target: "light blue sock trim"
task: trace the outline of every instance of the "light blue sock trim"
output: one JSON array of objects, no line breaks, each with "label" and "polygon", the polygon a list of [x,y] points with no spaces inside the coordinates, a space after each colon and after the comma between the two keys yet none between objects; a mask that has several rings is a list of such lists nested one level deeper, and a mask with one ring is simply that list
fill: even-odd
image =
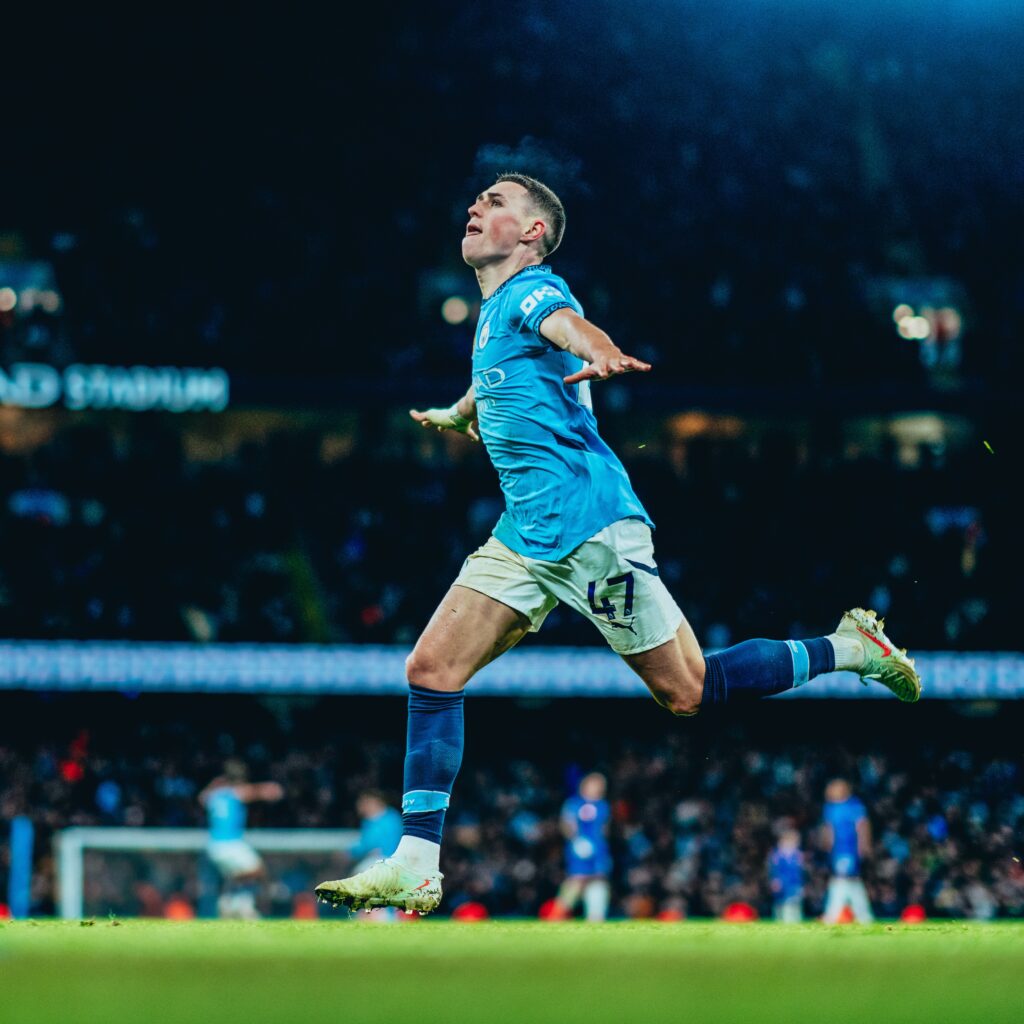
[{"label": "light blue sock trim", "polygon": [[786,643],[790,650],[793,659],[794,677],[793,688],[799,687],[809,681],[809,657],[806,647],[800,642],[787,639]]},{"label": "light blue sock trim", "polygon": [[450,794],[442,791],[414,790],[403,794],[402,813],[421,813],[445,810],[449,807],[450,799]]}]

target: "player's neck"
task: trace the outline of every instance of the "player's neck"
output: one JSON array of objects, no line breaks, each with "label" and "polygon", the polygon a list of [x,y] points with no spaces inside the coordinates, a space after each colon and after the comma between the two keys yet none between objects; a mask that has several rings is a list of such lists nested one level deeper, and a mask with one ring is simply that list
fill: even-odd
[{"label": "player's neck", "polygon": [[536,253],[527,250],[514,252],[506,259],[475,268],[476,277],[484,300],[488,299],[504,282],[526,267],[538,265],[542,262]]}]

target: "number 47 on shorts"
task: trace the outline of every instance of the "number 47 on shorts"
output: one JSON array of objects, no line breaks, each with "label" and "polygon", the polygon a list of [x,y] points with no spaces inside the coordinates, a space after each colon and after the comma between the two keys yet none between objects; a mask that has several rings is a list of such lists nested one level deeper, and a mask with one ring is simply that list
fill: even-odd
[{"label": "number 47 on shorts", "polygon": [[[634,588],[634,574],[630,572],[622,575],[610,578],[604,581],[606,588],[613,588],[625,583],[624,603],[622,617],[629,618],[633,612]],[[589,581],[588,586],[588,600],[591,611],[596,615],[605,615],[611,623],[617,616],[616,606],[603,593],[601,597],[601,605],[596,604],[596,591],[599,581]]]}]

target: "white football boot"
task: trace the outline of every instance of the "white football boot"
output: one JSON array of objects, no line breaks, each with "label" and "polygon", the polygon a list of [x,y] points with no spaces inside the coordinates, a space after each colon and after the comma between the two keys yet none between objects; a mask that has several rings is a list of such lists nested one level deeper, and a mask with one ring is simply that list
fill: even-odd
[{"label": "white football boot", "polygon": [[348,878],[320,883],[314,891],[317,898],[334,906],[348,906],[355,910],[390,906],[424,915],[436,909],[440,902],[442,894],[441,882],[444,876],[440,873],[426,875],[414,872],[390,858],[375,862],[371,867]]},{"label": "white football boot", "polygon": [[880,683],[894,693],[903,702],[916,702],[921,696],[921,681],[913,660],[904,649],[897,648],[883,631],[884,620],[878,619],[874,611],[855,608],[844,613],[836,632],[839,636],[856,640],[860,643],[864,652],[863,665],[857,670],[862,682],[866,685],[871,681]]}]

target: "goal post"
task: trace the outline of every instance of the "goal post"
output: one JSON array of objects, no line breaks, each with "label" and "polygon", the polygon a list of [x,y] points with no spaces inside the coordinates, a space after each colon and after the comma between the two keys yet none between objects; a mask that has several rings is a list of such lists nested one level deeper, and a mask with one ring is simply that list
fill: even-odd
[{"label": "goal post", "polygon": [[[54,836],[57,882],[57,912],[62,919],[77,919],[84,917],[86,884],[85,871],[86,851],[110,851],[129,854],[195,854],[197,863],[209,843],[208,830],[196,828],[136,827],[72,827],[60,831]],[[245,841],[262,854],[318,854],[329,856],[348,851],[356,845],[360,833],[354,829],[249,829],[244,835]]]}]

